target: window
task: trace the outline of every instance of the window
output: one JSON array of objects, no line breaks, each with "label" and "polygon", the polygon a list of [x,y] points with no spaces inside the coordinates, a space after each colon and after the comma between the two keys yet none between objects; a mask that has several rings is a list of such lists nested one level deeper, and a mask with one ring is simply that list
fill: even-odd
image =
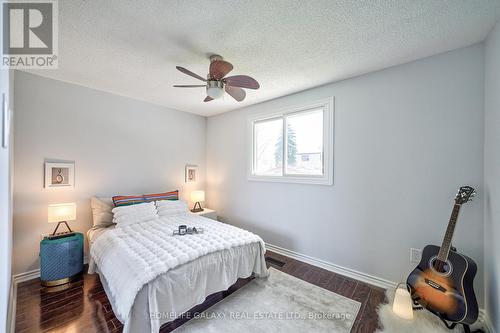
[{"label": "window", "polygon": [[332,185],[333,178],[333,98],[263,116],[252,117],[249,121],[249,126],[251,141],[251,151],[249,180],[256,180],[301,183]]}]

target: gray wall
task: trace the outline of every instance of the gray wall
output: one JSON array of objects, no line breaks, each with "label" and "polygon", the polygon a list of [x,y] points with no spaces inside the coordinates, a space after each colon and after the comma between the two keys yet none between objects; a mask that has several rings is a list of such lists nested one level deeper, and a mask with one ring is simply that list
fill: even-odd
[{"label": "gray wall", "polygon": [[[13,275],[38,268],[38,253],[40,234],[52,231],[55,225],[47,223],[47,205],[51,203],[68,202],[77,202],[77,221],[69,224],[76,230],[85,232],[91,225],[90,197],[96,195],[136,194],[179,189],[186,200],[191,190],[204,188],[206,118],[90,89],[21,72],[16,72],[15,91],[16,113],[15,129],[14,238]],[[55,159],[75,161],[75,190],[48,190],[43,187],[44,159]],[[196,184],[184,184],[184,164],[197,164],[200,168],[200,181]]]},{"label": "gray wall", "polygon": [[[453,243],[458,249],[475,259],[481,273],[483,265],[483,100],[483,45],[470,47],[324,86],[209,118],[207,124],[207,205],[231,222],[259,233],[266,242],[352,269],[394,281],[403,281],[414,265],[409,262],[410,247],[421,248],[427,244],[441,244],[457,189],[461,184],[470,184],[478,189],[478,200],[463,207]],[[335,95],[335,161],[333,186],[270,183],[247,180],[247,116],[273,110]],[[482,291],[482,273],[475,281],[477,290]]]},{"label": "gray wall", "polygon": [[485,182],[485,244],[484,248],[485,266],[485,306],[490,319],[496,330],[500,330],[500,289],[498,284],[500,280],[500,168],[500,22],[490,34],[486,42],[485,54],[485,166],[484,178]]}]

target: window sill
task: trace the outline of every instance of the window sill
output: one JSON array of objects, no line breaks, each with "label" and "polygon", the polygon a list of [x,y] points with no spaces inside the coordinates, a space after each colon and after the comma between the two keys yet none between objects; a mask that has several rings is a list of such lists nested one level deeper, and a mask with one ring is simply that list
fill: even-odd
[{"label": "window sill", "polygon": [[333,185],[333,179],[328,177],[320,176],[271,176],[249,175],[247,180],[251,181],[272,182],[283,183],[310,184],[315,185]]}]

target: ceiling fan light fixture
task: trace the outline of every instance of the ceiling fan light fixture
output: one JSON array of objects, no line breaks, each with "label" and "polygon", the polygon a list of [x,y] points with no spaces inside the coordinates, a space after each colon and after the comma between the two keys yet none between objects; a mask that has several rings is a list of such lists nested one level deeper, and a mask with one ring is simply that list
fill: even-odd
[{"label": "ceiling fan light fixture", "polygon": [[208,81],[207,84],[207,95],[213,99],[217,99],[223,96],[224,93],[223,84],[221,81]]},{"label": "ceiling fan light fixture", "polygon": [[205,85],[175,85],[172,87],[181,88],[190,88],[205,87],[207,95],[203,101],[204,103],[219,99],[227,93],[229,95],[238,102],[244,101],[247,92],[242,88],[253,89],[259,89],[260,85],[255,79],[247,75],[236,75],[227,77],[227,74],[233,70],[233,65],[227,61],[223,60],[221,56],[213,54],[210,58],[209,72],[206,77],[206,79],[195,73],[181,66],[176,66],[176,69],[184,74],[205,82]]}]

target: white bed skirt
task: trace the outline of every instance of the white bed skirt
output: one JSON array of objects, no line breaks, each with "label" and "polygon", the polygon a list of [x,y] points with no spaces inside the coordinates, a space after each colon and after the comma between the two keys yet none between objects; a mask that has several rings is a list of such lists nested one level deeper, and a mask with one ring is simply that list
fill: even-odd
[{"label": "white bed skirt", "polygon": [[[214,293],[226,290],[240,278],[247,278],[253,274],[260,279],[268,276],[263,250],[260,243],[253,243],[212,253],[182,265],[163,274],[144,286],[137,295],[128,318],[124,325],[123,333],[149,332],[157,333],[162,325],[175,319],[196,305],[203,303],[207,296]],[[99,273],[102,284],[108,297],[112,297],[104,277]],[[110,304],[114,306],[115,300],[110,298]]]}]

